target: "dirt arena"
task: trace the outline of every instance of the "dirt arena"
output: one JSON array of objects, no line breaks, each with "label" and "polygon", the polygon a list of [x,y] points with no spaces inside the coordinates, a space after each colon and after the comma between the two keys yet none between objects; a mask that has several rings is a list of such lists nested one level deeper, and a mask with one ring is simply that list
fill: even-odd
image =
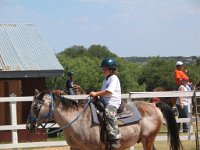
[{"label": "dirt arena", "polygon": [[[68,146],[59,146],[55,147],[51,147],[39,148],[19,148],[19,150],[70,150],[70,147]],[[13,150],[11,149],[6,149],[9,150]]]}]

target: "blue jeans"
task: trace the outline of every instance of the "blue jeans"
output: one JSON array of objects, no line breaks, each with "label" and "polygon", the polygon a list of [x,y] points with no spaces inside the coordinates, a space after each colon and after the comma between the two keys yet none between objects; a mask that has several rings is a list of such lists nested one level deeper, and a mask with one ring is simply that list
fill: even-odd
[{"label": "blue jeans", "polygon": [[[180,106],[181,105],[176,105],[178,110],[179,115],[178,118],[188,118],[188,106],[185,106],[185,104],[182,110]],[[188,130],[188,123],[183,123],[183,132],[187,132]],[[180,130],[180,125],[182,124],[178,123],[178,127]]]},{"label": "blue jeans", "polygon": [[73,88],[69,88],[67,91],[68,95],[74,95],[74,93]]}]

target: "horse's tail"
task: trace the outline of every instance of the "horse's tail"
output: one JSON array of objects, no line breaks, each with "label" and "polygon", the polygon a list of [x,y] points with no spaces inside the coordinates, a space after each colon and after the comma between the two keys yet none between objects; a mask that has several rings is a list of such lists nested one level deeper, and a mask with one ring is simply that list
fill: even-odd
[{"label": "horse's tail", "polygon": [[171,108],[166,104],[162,102],[158,102],[160,103],[156,103],[156,105],[161,111],[166,121],[168,130],[167,136],[168,134],[168,140],[170,144],[170,150],[182,150],[183,148],[183,147],[180,140],[179,135],[179,131],[175,117],[173,112]]}]

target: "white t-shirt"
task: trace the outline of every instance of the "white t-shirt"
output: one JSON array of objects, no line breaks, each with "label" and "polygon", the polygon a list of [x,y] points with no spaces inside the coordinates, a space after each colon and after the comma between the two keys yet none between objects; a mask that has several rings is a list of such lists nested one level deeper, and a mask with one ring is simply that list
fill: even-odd
[{"label": "white t-shirt", "polygon": [[[182,102],[184,106],[188,106],[188,102],[190,99],[190,97],[182,97]],[[178,90],[179,91],[181,91],[181,89],[184,89],[184,91],[189,91],[191,90],[187,88],[189,87],[181,85]],[[177,98],[176,103],[178,105],[180,105],[179,98]]]},{"label": "white t-shirt", "polygon": [[110,76],[107,80],[105,78],[103,82],[102,89],[100,90],[105,90],[111,92],[111,94],[110,95],[102,96],[104,105],[111,105],[117,107],[115,108],[119,108],[119,107],[121,103],[121,89],[120,82],[117,76],[115,75]]}]

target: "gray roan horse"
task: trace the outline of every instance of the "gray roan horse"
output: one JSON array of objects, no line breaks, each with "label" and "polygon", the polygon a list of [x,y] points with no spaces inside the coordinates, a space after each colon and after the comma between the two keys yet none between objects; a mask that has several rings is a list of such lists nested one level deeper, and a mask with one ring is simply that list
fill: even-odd
[{"label": "gray roan horse", "polygon": [[[105,150],[107,145],[103,142],[100,137],[100,126],[93,124],[91,115],[91,111],[89,107],[85,107],[86,104],[80,103],[74,101],[55,94],[56,93],[41,92],[43,93],[36,92],[31,107],[30,114],[28,118],[26,127],[30,131],[34,131],[43,123],[47,122],[48,118],[53,115],[53,118],[55,121],[61,128],[67,125],[70,125],[63,129],[65,139],[72,150]],[[152,104],[140,101],[133,102],[138,109],[142,116],[142,119],[138,123],[125,126],[120,126],[120,131],[122,135],[120,142],[122,146],[117,150],[122,150],[131,147],[137,143],[142,142],[144,150],[152,150],[155,139],[160,129],[163,124],[163,119],[165,119],[167,123],[168,131],[169,145],[169,149],[174,150],[178,150],[182,149],[182,145],[179,138],[179,133],[177,127],[176,121],[172,111],[171,111],[170,107],[163,103]],[[76,121],[72,122],[79,114],[80,116]],[[83,112],[84,108],[86,110]]]}]

